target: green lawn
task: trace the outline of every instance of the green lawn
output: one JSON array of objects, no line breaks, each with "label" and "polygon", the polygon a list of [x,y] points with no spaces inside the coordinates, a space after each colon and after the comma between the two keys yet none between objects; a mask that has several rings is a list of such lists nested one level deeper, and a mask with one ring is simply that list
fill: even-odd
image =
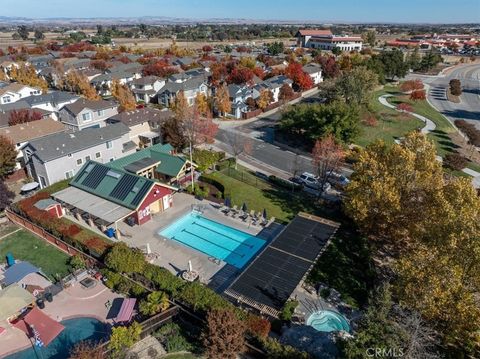
[{"label": "green lawn", "polygon": [[433,121],[436,125],[436,129],[428,135],[436,144],[438,154],[443,157],[446,154],[450,153],[458,147],[451,141],[450,134],[456,132],[454,128],[446,118],[435,109],[426,101],[413,101],[409,99],[408,95],[404,95],[398,92],[398,89],[394,88],[387,88],[386,92],[396,96],[387,100],[394,105],[397,105],[403,102],[411,105],[413,109],[413,112],[426,117]]},{"label": "green lawn", "polygon": [[3,260],[8,252],[11,252],[15,258],[23,261],[27,261],[38,267],[52,280],[58,275],[64,277],[69,271],[68,262],[69,256],[29,232],[24,230],[20,230],[0,240],[0,256]]},{"label": "green lawn", "polygon": [[[355,141],[355,143],[363,147],[379,139],[383,140],[388,143],[393,143],[395,139],[397,139],[403,136],[407,133],[423,126],[423,122],[411,116],[400,113],[384,106],[378,101],[378,97],[390,92],[384,90],[380,90],[373,93],[369,102],[369,109],[376,118],[378,122],[377,126],[373,127],[361,124],[361,131],[360,135]],[[361,115],[366,115],[366,111]]]},{"label": "green lawn", "polygon": [[303,193],[293,193],[289,190],[272,186],[271,184],[258,178],[247,170],[238,165],[239,173],[243,177],[243,181],[228,175],[228,169],[210,174],[205,176],[216,180],[225,186],[225,194],[231,198],[232,204],[241,207],[245,202],[249,211],[253,209],[257,212],[262,211],[266,208],[268,217],[274,216],[278,220],[282,222],[288,222],[300,211],[324,215],[316,205],[314,199]]},{"label": "green lawn", "polygon": [[371,254],[368,244],[368,239],[359,235],[354,229],[350,228],[348,224],[343,223],[329,246],[319,259],[307,278],[307,282],[314,285],[320,281],[337,290],[341,295],[343,301],[357,308],[365,304],[368,298],[368,293],[373,285],[375,271],[371,262]]},{"label": "green lawn", "polygon": [[67,179],[53,184],[41,190],[40,192],[46,192],[50,194],[60,191],[68,187],[68,185],[71,180],[72,179]]}]

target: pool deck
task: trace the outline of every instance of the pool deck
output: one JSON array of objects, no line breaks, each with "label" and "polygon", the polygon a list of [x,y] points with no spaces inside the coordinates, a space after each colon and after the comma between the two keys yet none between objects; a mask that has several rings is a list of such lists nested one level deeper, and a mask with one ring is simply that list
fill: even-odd
[{"label": "pool deck", "polygon": [[[121,237],[129,246],[144,249],[148,243],[152,252],[158,257],[151,262],[167,269],[176,275],[188,269],[188,261],[191,261],[193,269],[200,273],[200,281],[216,289],[224,287],[225,283],[230,280],[239,273],[239,269],[222,261],[215,261],[207,255],[158,234],[163,229],[191,211],[193,206],[201,206],[204,217],[220,223],[237,229],[255,236],[259,234],[263,227],[250,225],[239,219],[235,219],[220,212],[217,204],[206,200],[199,201],[192,196],[184,193],[176,193],[173,200],[173,207],[162,213],[154,215],[150,221],[140,226],[131,227],[124,223],[117,225],[120,232],[128,235]],[[269,239],[268,230],[263,230],[264,234],[260,237]]]},{"label": "pool deck", "polygon": [[[80,317],[89,317],[94,318],[106,323],[111,323],[111,320],[107,320],[108,308],[104,305],[108,301],[112,302],[116,298],[122,297],[118,294],[114,293],[100,282],[96,282],[98,283],[92,288],[85,289],[78,283],[71,287],[65,289],[55,296],[52,303],[45,302],[45,307],[42,311],[53,319],[59,321]],[[0,326],[7,328],[6,333],[0,336],[0,358],[31,347],[31,342],[24,332],[14,327],[5,321],[0,321]]]}]

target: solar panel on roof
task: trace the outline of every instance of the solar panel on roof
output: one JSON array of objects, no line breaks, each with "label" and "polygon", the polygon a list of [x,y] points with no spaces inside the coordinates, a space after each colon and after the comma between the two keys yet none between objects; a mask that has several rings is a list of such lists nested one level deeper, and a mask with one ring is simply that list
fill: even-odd
[{"label": "solar panel on roof", "polygon": [[128,174],[124,174],[124,175],[117,184],[112,191],[111,190],[110,196],[119,200],[123,201],[131,191],[134,186],[137,182],[138,181],[138,177]]},{"label": "solar panel on roof", "polygon": [[147,181],[146,181],[141,188],[137,194],[132,201],[131,204],[135,206],[138,206],[140,202],[143,198],[149,189],[151,185],[151,182]]},{"label": "solar panel on roof", "polygon": [[81,184],[87,187],[95,190],[103,179],[106,173],[108,172],[109,168],[101,165],[96,164],[94,168],[90,171]]}]

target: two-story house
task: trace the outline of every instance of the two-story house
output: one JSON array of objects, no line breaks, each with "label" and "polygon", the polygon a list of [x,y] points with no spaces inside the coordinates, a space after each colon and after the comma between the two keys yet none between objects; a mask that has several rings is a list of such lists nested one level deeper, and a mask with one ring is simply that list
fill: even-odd
[{"label": "two-story house", "polygon": [[24,85],[19,83],[14,83],[8,84],[3,81],[0,85],[0,105],[11,103],[13,103],[22,99],[29,96],[39,95],[42,93],[41,89]]},{"label": "two-story house", "polygon": [[137,102],[143,102],[147,104],[151,102],[151,100],[162,87],[165,86],[165,80],[156,76],[147,76],[137,79],[133,80],[131,84],[131,88]]},{"label": "two-story house", "polygon": [[129,140],[129,128],[122,123],[117,123],[106,127],[90,129],[72,133],[63,132],[54,134],[29,142],[22,150],[28,174],[38,182],[42,188],[62,180],[72,178],[82,167],[85,163],[91,160],[102,163],[106,163],[135,152],[135,145]]},{"label": "two-story house", "polygon": [[55,133],[64,132],[65,128],[63,124],[50,118],[43,119],[26,123],[0,128],[0,135],[2,135],[9,139],[15,146],[17,153],[17,159],[16,170],[19,170],[25,167],[25,163],[22,150],[30,141],[33,141]]},{"label": "two-story house", "polygon": [[161,127],[164,122],[174,116],[173,112],[167,109],[161,110],[150,108],[137,109],[137,110],[121,112],[106,121],[110,124],[121,122],[130,128],[130,140],[134,142],[139,148],[143,148],[151,146],[161,142],[162,138]]},{"label": "two-story house", "polygon": [[67,128],[76,131],[80,131],[91,127],[95,128],[104,127],[107,119],[117,114],[118,114],[118,104],[112,101],[98,100],[89,100],[83,98],[75,102],[67,105],[60,110],[60,121],[65,124]]},{"label": "two-story house", "polygon": [[315,63],[310,63],[302,67],[304,72],[308,74],[311,78],[313,82],[314,85],[317,85],[323,82],[322,71],[322,69],[320,65]]},{"label": "two-story house", "polygon": [[192,78],[181,79],[174,82],[170,81],[166,82],[165,86],[156,94],[158,103],[167,106],[173,102],[178,94],[183,91],[185,97],[189,105],[193,105],[196,97],[198,93],[208,94],[208,88],[206,80],[203,76],[190,77]]},{"label": "two-story house", "polygon": [[271,91],[273,95],[273,102],[278,102],[279,100],[280,90],[282,86],[286,84],[291,87],[293,83],[293,81],[287,77],[283,75],[279,75],[268,79],[254,86],[254,89],[260,94],[264,89]]},{"label": "two-story house", "polygon": [[77,101],[80,97],[75,94],[63,91],[53,91],[46,94],[35,96],[30,96],[23,99],[32,109],[39,109],[50,112],[50,116],[57,121],[60,120],[59,115],[59,111],[65,106],[73,103]]},{"label": "two-story house", "polygon": [[232,84],[228,86],[228,91],[231,103],[231,111],[230,115],[237,119],[242,118],[242,113],[248,112],[248,106],[245,101],[249,98],[253,98],[255,90],[247,86],[243,86]]},{"label": "two-story house", "polygon": [[119,72],[114,72],[102,74],[94,77],[90,80],[90,84],[94,87],[101,96],[110,96],[112,88],[114,81],[116,81],[121,85],[127,85],[134,81],[135,79],[139,78],[139,75],[134,73],[125,71]]}]

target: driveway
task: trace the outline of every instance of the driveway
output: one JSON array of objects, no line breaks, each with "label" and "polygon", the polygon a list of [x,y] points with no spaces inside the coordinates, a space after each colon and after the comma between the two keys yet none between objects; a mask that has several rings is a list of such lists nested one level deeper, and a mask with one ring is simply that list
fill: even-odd
[{"label": "driveway", "polygon": [[[480,130],[480,63],[468,65],[461,65],[452,69],[445,71],[445,73],[438,76],[427,76],[412,74],[407,76],[406,79],[420,79],[431,87],[428,92],[428,100],[435,108],[453,122],[459,119],[463,119],[475,124]],[[451,79],[458,79],[462,82],[463,94],[460,96],[461,102],[457,104],[447,100],[446,93]]]}]

